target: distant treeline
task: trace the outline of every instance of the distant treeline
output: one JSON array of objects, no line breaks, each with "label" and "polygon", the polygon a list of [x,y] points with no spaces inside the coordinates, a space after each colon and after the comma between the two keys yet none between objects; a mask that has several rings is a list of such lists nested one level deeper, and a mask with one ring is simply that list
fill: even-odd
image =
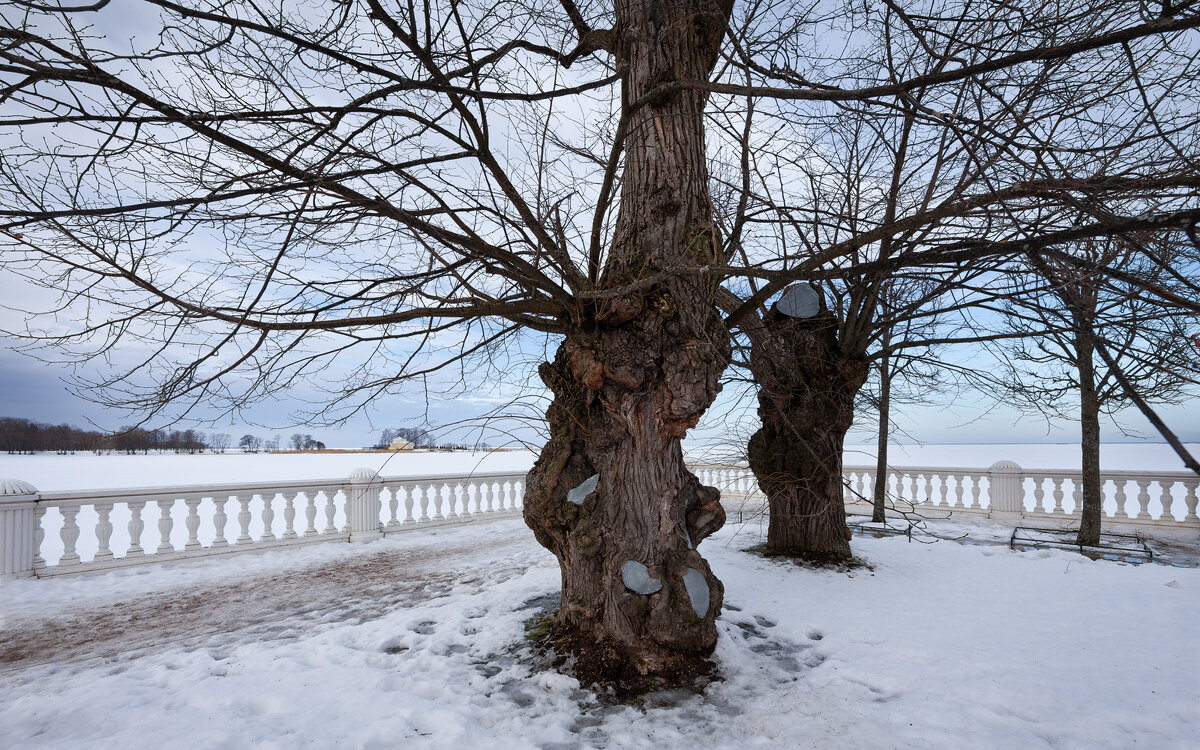
[{"label": "distant treeline", "polygon": [[[230,434],[221,432],[207,433],[193,429],[179,430],[150,430],[129,427],[113,433],[79,429],[67,424],[54,425],[21,418],[0,417],[0,450],[11,454],[24,453],[53,452],[62,454],[88,451],[97,452],[148,453],[152,451],[181,453],[222,452],[235,447],[245,452],[280,451],[282,441],[280,435],[266,441],[253,435],[244,435],[235,445]],[[309,435],[292,435],[289,447],[294,450],[319,450],[325,448],[325,444]]]}]

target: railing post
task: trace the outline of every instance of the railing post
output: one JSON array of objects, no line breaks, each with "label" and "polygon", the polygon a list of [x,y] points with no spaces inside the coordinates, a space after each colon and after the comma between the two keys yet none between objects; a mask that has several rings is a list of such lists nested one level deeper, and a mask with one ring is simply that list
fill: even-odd
[{"label": "railing post", "polygon": [[1022,468],[1014,462],[1002,459],[989,467],[989,518],[1008,519],[1020,518],[1024,510]]},{"label": "railing post", "polygon": [[0,479],[0,579],[30,576],[34,573],[35,541],[35,508],[39,493],[31,484],[18,480]]},{"label": "railing post", "polygon": [[351,542],[367,542],[381,538],[383,534],[380,521],[382,483],[374,470],[367,468],[360,468],[353,471],[348,478],[348,486],[346,491],[347,505],[346,510]]}]

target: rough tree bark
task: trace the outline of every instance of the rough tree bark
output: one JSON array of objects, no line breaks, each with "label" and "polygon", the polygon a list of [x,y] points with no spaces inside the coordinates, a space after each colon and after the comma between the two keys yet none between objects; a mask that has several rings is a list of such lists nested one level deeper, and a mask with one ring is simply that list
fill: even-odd
[{"label": "rough tree bark", "polygon": [[1090,321],[1073,311],[1076,324],[1074,334],[1074,352],[1080,390],[1082,506],[1080,524],[1076,542],[1082,545],[1097,545],[1100,540],[1103,500],[1101,492],[1100,465],[1100,432],[1099,417],[1100,405],[1097,391],[1093,359],[1094,349],[1094,333]]},{"label": "rough tree bark", "polygon": [[[890,397],[892,373],[890,366],[890,355],[885,352],[881,358],[879,367],[881,388],[879,404],[877,448],[876,477],[873,489],[873,502],[872,521],[878,523],[886,522],[886,502],[888,459],[888,443],[890,423]],[[883,341],[885,348],[888,340],[886,334]]]},{"label": "rough tree bark", "polygon": [[839,561],[850,559],[850,533],[845,521],[842,476],[842,452],[845,435],[852,423],[854,398],[867,379],[868,367],[864,358],[843,352],[838,342],[836,317],[825,308],[812,318],[790,318],[773,307],[763,318],[764,333],[759,346],[753,347],[750,364],[758,389],[760,427],[748,445],[749,463],[769,501],[770,511],[767,552],[821,561]]},{"label": "rough tree bark", "polygon": [[[730,358],[729,334],[713,305],[718,285],[697,275],[670,275],[638,293],[580,307],[553,361],[541,365],[540,375],[554,395],[547,413],[551,436],[529,475],[524,516],[539,541],[558,557],[562,578],[562,599],[557,624],[578,650],[580,674],[622,672],[645,675],[685,673],[714,649],[724,589],[695,547],[725,523],[717,489],[702,486],[684,464],[680,442],[719,392],[719,377]],[[661,0],[623,0],[616,3],[614,35],[618,65],[628,66],[622,94],[627,116],[624,171],[617,226],[598,287],[612,289],[642,280],[663,268],[703,267],[721,259],[708,186],[703,113],[706,96],[692,89],[645,102],[647,92],[664,82],[709,79],[732,4]],[[624,574],[642,564],[642,594],[626,586]],[[567,494],[597,474],[596,488],[584,498]]]}]

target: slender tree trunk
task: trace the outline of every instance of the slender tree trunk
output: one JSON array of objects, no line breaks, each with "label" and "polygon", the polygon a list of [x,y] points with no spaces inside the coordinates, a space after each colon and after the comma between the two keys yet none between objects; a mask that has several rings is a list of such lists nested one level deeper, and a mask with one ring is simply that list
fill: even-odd
[{"label": "slender tree trunk", "polygon": [[1093,362],[1094,338],[1089,321],[1077,319],[1074,339],[1077,371],[1079,376],[1082,465],[1082,503],[1080,527],[1077,537],[1077,544],[1095,545],[1099,543],[1102,519],[1103,498],[1101,494],[1099,404]]},{"label": "slender tree trunk", "polygon": [[[890,387],[891,383],[890,356],[885,352],[880,361],[880,392],[878,424],[876,475],[873,490],[873,506],[872,521],[881,523],[886,520],[885,509],[888,469],[887,456],[890,427]],[[885,347],[887,342],[885,337]]]},{"label": "slender tree trunk", "polygon": [[[557,624],[578,652],[577,668],[583,677],[602,677],[624,672],[646,675],[685,673],[714,649],[724,589],[695,547],[725,522],[717,489],[702,486],[684,464],[680,442],[719,392],[719,378],[730,357],[728,332],[714,306],[718,285],[702,275],[671,275],[636,294],[581,306],[553,361],[541,365],[540,375],[554,395],[547,413],[551,436],[529,475],[524,515],[539,541],[559,558],[563,594]],[[644,96],[658,85],[678,80],[708,80],[724,33],[730,6],[670,0],[626,0],[615,3],[617,64],[628,67],[622,95],[628,114],[622,193],[614,239],[598,285],[602,288],[620,287],[655,274],[661,268],[704,267],[720,260],[720,246],[708,191],[702,93],[688,87],[645,104]],[[596,475],[594,492],[585,482]]]},{"label": "slender tree trunk", "polygon": [[770,511],[767,548],[770,553],[824,561],[836,561],[850,559],[850,533],[845,521],[842,475],[842,452],[845,435],[852,423],[854,397],[867,378],[867,364],[862,358],[843,355],[837,343],[837,320],[825,309],[813,318],[790,318],[773,309],[764,316],[762,344],[751,351],[751,368],[758,386],[759,414],[763,427],[749,440],[749,463],[769,501]]}]

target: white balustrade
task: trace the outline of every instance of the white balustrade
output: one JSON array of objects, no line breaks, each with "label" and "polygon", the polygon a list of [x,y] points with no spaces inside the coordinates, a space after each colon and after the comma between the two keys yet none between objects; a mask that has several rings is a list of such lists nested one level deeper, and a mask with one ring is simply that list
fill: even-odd
[{"label": "white balustrade", "polygon": [[[523,506],[524,474],[384,478],[360,469],[347,479],[253,485],[225,485],[74,492],[40,493],[26,483],[0,479],[0,576],[48,575],[324,541],[366,540],[430,526],[512,516]],[[863,512],[871,505],[876,484],[883,486],[890,510],[931,517],[1043,518],[1069,522],[1080,515],[1083,487],[1078,472],[1026,469],[1003,460],[986,470],[938,467],[894,467],[881,477],[869,466],[843,466],[845,501],[851,512]],[[1200,478],[1188,472],[1118,472],[1102,472],[1102,491],[1107,521],[1153,529],[1200,529],[1196,506]],[[739,510],[766,505],[753,473],[743,466],[705,464],[692,467],[703,483],[721,489],[728,508]],[[156,508],[159,542],[149,554],[142,546],[146,505]],[[62,554],[42,555],[47,531],[61,541]],[[126,518],[127,548],[118,558],[111,547],[126,545],[124,536],[113,541],[114,528]],[[225,536],[229,510],[235,507],[238,533],[232,544]],[[1126,508],[1129,484],[1136,486],[1136,512]],[[278,535],[273,527],[277,513],[284,524]],[[294,523],[302,511],[305,527],[299,532]],[[1064,503],[1069,486],[1073,502],[1069,510]],[[78,549],[81,533],[89,543]],[[323,509],[324,528],[317,526]]]}]

